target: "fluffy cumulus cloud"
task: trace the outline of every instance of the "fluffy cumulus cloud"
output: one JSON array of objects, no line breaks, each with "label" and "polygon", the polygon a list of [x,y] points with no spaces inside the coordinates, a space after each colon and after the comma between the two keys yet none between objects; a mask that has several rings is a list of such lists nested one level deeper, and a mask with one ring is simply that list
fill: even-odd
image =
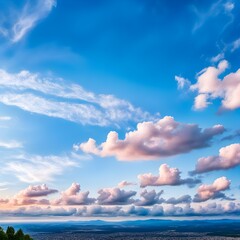
[{"label": "fluffy cumulus cloud", "polygon": [[159,205],[155,205],[151,207],[133,206],[126,207],[118,206],[102,206],[94,205],[78,207],[62,207],[46,206],[48,207],[40,206],[28,206],[13,208],[8,208],[0,209],[0,213],[2,217],[6,216],[15,217],[47,217],[45,216],[57,217],[61,216],[68,217],[68,216],[75,217],[113,217],[142,216],[146,217],[169,216],[233,216],[238,216],[240,212],[240,204],[235,202],[226,202],[224,203],[210,203],[206,205],[201,205],[191,206],[189,203],[182,207],[178,206],[170,205],[163,206]]},{"label": "fluffy cumulus cloud", "polygon": [[221,134],[225,131],[224,127],[221,125],[216,125],[210,128],[203,129],[195,124],[186,124],[175,121],[173,117],[167,116],[156,122],[151,122],[153,121],[139,123],[137,126],[137,130],[126,133],[124,140],[119,139],[118,132],[112,131],[107,135],[107,140],[98,146],[96,145],[96,141],[91,138],[86,142],[82,143],[78,146],[83,152],[98,155],[102,157],[113,156],[120,160],[141,160],[154,159],[176,155],[177,154],[189,152],[194,149],[204,148],[205,147],[210,146],[212,140],[214,136]]},{"label": "fluffy cumulus cloud", "polygon": [[217,156],[213,156],[203,157],[199,159],[198,159],[195,170],[190,173],[194,174],[208,172],[212,171],[217,170],[229,169],[237,166],[240,165],[240,144],[236,143],[237,144],[232,144],[228,146],[224,147],[219,150],[219,155]]},{"label": "fluffy cumulus cloud", "polygon": [[159,169],[159,175],[155,176],[151,173],[142,174],[138,176],[139,182],[140,180],[140,185],[141,187],[152,186],[156,186],[171,185],[173,186],[186,184],[190,186],[191,187],[201,182],[199,179],[195,179],[191,178],[181,179],[181,175],[180,177],[181,172],[176,168],[171,168],[166,164],[162,164]]},{"label": "fluffy cumulus cloud", "polygon": [[[56,0],[35,0],[33,1],[27,1],[27,2],[23,7],[23,8],[18,11],[15,8],[14,13],[14,15],[12,14],[6,18],[8,22],[3,22],[3,26],[0,26],[0,34],[4,35],[6,37],[10,38],[12,42],[17,42],[21,40],[37,23],[40,20],[47,16],[56,5]],[[15,16],[13,17],[15,18],[11,18],[11,15]],[[8,25],[9,26],[4,26],[4,25]]]},{"label": "fluffy cumulus cloud", "polygon": [[201,185],[198,189],[198,191],[193,200],[193,201],[198,202],[202,202],[206,201],[210,199],[225,198],[226,198],[225,194],[222,193],[222,191],[229,189],[231,182],[226,177],[222,177],[217,179],[210,185],[204,185],[206,184]]},{"label": "fluffy cumulus cloud", "polygon": [[16,194],[13,198],[9,199],[5,199],[5,200],[1,202],[1,204],[5,204],[12,207],[16,206],[27,205],[49,205],[50,203],[51,202],[47,199],[41,198],[43,197],[47,197],[50,195],[58,192],[58,190],[49,188],[46,184],[41,184],[43,185],[31,185],[25,189],[22,190]]},{"label": "fluffy cumulus cloud", "polygon": [[232,72],[226,75],[221,79],[221,76],[226,70],[229,66],[228,62],[225,60],[223,60],[218,63],[217,67],[211,66],[204,69],[198,73],[197,78],[197,82],[189,87],[190,89],[197,92],[198,94],[195,99],[194,109],[198,110],[206,108],[210,104],[211,104],[213,99],[221,99],[221,110],[232,110],[236,109],[240,107],[240,68],[236,72]]},{"label": "fluffy cumulus cloud", "polygon": [[134,200],[132,197],[136,195],[136,191],[128,191],[122,190],[118,188],[103,188],[105,189],[100,189],[98,192],[99,195],[97,199],[98,204],[103,205],[122,205],[129,204],[134,202]]},{"label": "fluffy cumulus cloud", "polygon": [[178,204],[191,203],[192,201],[192,199],[190,195],[184,195],[178,198],[173,197],[168,199],[168,200],[165,201],[165,203],[170,204],[176,205]]},{"label": "fluffy cumulus cloud", "polygon": [[21,191],[17,194],[17,197],[26,198],[38,197],[42,197],[47,196],[51,194],[59,192],[57,191],[59,190],[49,188],[46,184],[42,184],[44,185],[34,185],[36,186],[31,185],[27,188]]},{"label": "fluffy cumulus cloud", "polygon": [[87,91],[81,86],[59,78],[42,77],[38,74],[31,73],[27,71],[22,71],[18,73],[10,73],[2,69],[0,71],[0,89],[2,89],[0,96],[0,102],[9,106],[15,106],[25,111],[45,115],[51,117],[59,118],[81,124],[104,126],[109,125],[118,125],[124,122],[132,121],[136,122],[145,119],[155,119],[148,112],[144,112],[139,108],[135,107],[127,101],[116,97],[112,95],[98,94]]},{"label": "fluffy cumulus cloud", "polygon": [[66,191],[62,192],[62,194],[61,198],[54,201],[53,204],[56,205],[87,205],[95,202],[95,199],[93,198],[89,198],[89,191],[85,192],[80,192],[80,184],[76,183],[72,183],[72,184]]},{"label": "fluffy cumulus cloud", "polygon": [[158,192],[158,193],[154,190],[149,191],[145,190],[140,193],[141,198],[140,200],[136,200],[135,205],[140,206],[150,206],[156,204],[160,204],[164,202],[164,199],[163,199],[159,197],[163,194],[163,191]]}]

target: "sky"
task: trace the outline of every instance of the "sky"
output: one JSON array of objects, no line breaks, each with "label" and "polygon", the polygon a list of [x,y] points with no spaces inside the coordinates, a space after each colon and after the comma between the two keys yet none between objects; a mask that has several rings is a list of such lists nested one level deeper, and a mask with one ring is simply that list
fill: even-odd
[{"label": "sky", "polygon": [[61,0],[0,0],[0,209],[1,220],[49,219],[54,218],[59,220],[96,218],[100,219],[161,218],[238,218],[240,213],[240,176],[240,129],[239,125],[240,109],[240,71],[239,64],[240,42],[240,3],[236,0],[186,0],[182,1],[152,0],[91,0],[87,1]]}]

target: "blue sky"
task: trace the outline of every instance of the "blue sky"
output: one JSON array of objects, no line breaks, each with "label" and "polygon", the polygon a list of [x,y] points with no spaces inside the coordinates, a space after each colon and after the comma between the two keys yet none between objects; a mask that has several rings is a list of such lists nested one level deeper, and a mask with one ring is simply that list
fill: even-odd
[{"label": "blue sky", "polygon": [[37,216],[44,218],[48,216],[64,218],[95,217],[176,217],[237,216],[240,209],[239,197],[240,133],[238,124],[240,101],[240,86],[239,53],[240,49],[239,20],[240,3],[232,0],[206,1],[166,1],[162,0],[100,1],[13,0],[0,2],[0,103],[0,150],[1,154],[0,195],[0,211],[4,217],[14,216],[20,219]]}]

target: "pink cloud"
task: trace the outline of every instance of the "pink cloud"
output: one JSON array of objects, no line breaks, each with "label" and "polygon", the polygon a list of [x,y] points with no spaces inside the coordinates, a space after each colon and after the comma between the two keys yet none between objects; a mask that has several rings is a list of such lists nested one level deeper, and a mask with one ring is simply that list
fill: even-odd
[{"label": "pink cloud", "polygon": [[119,188],[124,188],[128,186],[132,186],[137,184],[133,182],[129,182],[125,180],[118,183],[118,185]]},{"label": "pink cloud", "polygon": [[210,185],[204,185],[206,184],[201,185],[198,189],[198,191],[193,201],[197,202],[201,202],[206,201],[210,199],[222,198],[226,198],[226,196],[222,193],[220,192],[229,189],[231,182],[226,177],[222,177],[217,179]]},{"label": "pink cloud", "polygon": [[229,169],[237,166],[240,165],[240,144],[231,144],[231,145],[224,147],[219,150],[219,155],[217,156],[201,157],[203,158],[198,159],[195,169],[192,173],[192,174],[208,172],[216,170]]},{"label": "pink cloud", "polygon": [[114,131],[110,132],[107,137],[107,140],[98,146],[96,145],[96,141],[91,138],[86,142],[79,145],[79,149],[86,153],[97,155],[103,157],[113,156],[120,160],[145,160],[161,158],[189,152],[194,149],[204,148],[205,147],[210,146],[212,140],[214,136],[221,134],[225,131],[224,127],[221,125],[216,125],[210,128],[202,129],[197,124],[186,124],[175,121],[173,117],[167,116],[156,122],[142,122],[137,125],[137,130],[126,133],[125,138],[122,140],[118,138],[118,133]]},{"label": "pink cloud", "polygon": [[159,169],[159,175],[155,176],[152,173],[142,174],[138,176],[139,182],[140,180],[140,185],[141,187],[152,186],[175,185],[181,185],[186,184],[190,186],[192,186],[198,183],[200,183],[200,180],[196,179],[189,178],[185,179],[181,179],[181,175],[180,177],[181,172],[176,168],[171,168],[166,164],[162,164]]},{"label": "pink cloud", "polygon": [[132,203],[135,201],[131,198],[136,195],[136,191],[128,191],[122,190],[118,188],[105,188],[98,191],[99,195],[97,199],[99,205],[123,205]]},{"label": "pink cloud", "polygon": [[235,72],[230,73],[221,79],[220,80],[220,75],[225,72],[229,65],[226,60],[219,61],[218,67],[208,67],[199,72],[197,76],[197,82],[193,85],[190,86],[190,90],[197,91],[198,95],[196,96],[195,101],[194,108],[197,110],[204,109],[211,103],[213,99],[222,99],[222,104],[221,109],[233,110],[240,107],[240,68]]},{"label": "pink cloud", "polygon": [[54,201],[53,204],[56,205],[85,205],[90,204],[95,202],[95,199],[93,198],[89,198],[89,191],[85,192],[80,192],[80,185],[77,183],[72,183],[72,184],[66,191],[62,192],[62,194],[61,198]]},{"label": "pink cloud", "polygon": [[51,194],[56,193],[59,191],[55,189],[52,189],[48,188],[46,184],[42,184],[44,185],[37,185],[33,186],[31,185],[27,188],[21,191],[17,194],[17,197],[25,198],[40,197],[47,196]]}]

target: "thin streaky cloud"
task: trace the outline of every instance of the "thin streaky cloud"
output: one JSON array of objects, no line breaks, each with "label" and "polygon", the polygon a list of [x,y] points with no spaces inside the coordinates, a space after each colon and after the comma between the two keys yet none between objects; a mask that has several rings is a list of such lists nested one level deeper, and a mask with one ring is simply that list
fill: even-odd
[{"label": "thin streaky cloud", "polygon": [[0,148],[12,149],[17,148],[22,148],[23,146],[24,145],[20,142],[16,141],[12,140],[14,141],[6,141],[6,142],[4,141],[0,141]]},{"label": "thin streaky cloud", "polygon": [[36,25],[39,21],[47,16],[56,5],[56,0],[39,0],[35,1],[26,1],[26,2],[22,9],[20,9],[17,15],[19,15],[13,19],[8,19],[11,23],[9,28],[0,27],[0,33],[4,36],[10,38],[10,40],[14,43],[19,42],[32,28],[36,26]]},{"label": "thin streaky cloud", "polygon": [[22,182],[29,183],[39,183],[53,181],[56,176],[63,173],[65,169],[73,167],[79,167],[78,159],[72,157],[71,154],[68,156],[56,156],[52,155],[48,156],[34,155],[29,155],[25,154],[25,155],[12,156],[7,162],[4,167],[5,171],[11,173]]},{"label": "thin streaky cloud", "polygon": [[8,121],[12,119],[10,116],[0,116],[0,121]]},{"label": "thin streaky cloud", "polygon": [[42,77],[37,74],[34,74],[27,71],[22,71],[16,74],[7,72],[1,68],[0,73],[0,88],[4,88],[4,93],[1,94],[0,101],[6,105],[15,106],[30,112],[46,115],[52,117],[56,117],[83,124],[104,126],[109,125],[118,125],[124,122],[132,121],[135,122],[148,119],[155,119],[149,113],[144,111],[139,108],[135,107],[129,102],[123,99],[120,99],[112,95],[98,94],[88,91],[78,84],[72,84],[60,78],[54,78]]}]

